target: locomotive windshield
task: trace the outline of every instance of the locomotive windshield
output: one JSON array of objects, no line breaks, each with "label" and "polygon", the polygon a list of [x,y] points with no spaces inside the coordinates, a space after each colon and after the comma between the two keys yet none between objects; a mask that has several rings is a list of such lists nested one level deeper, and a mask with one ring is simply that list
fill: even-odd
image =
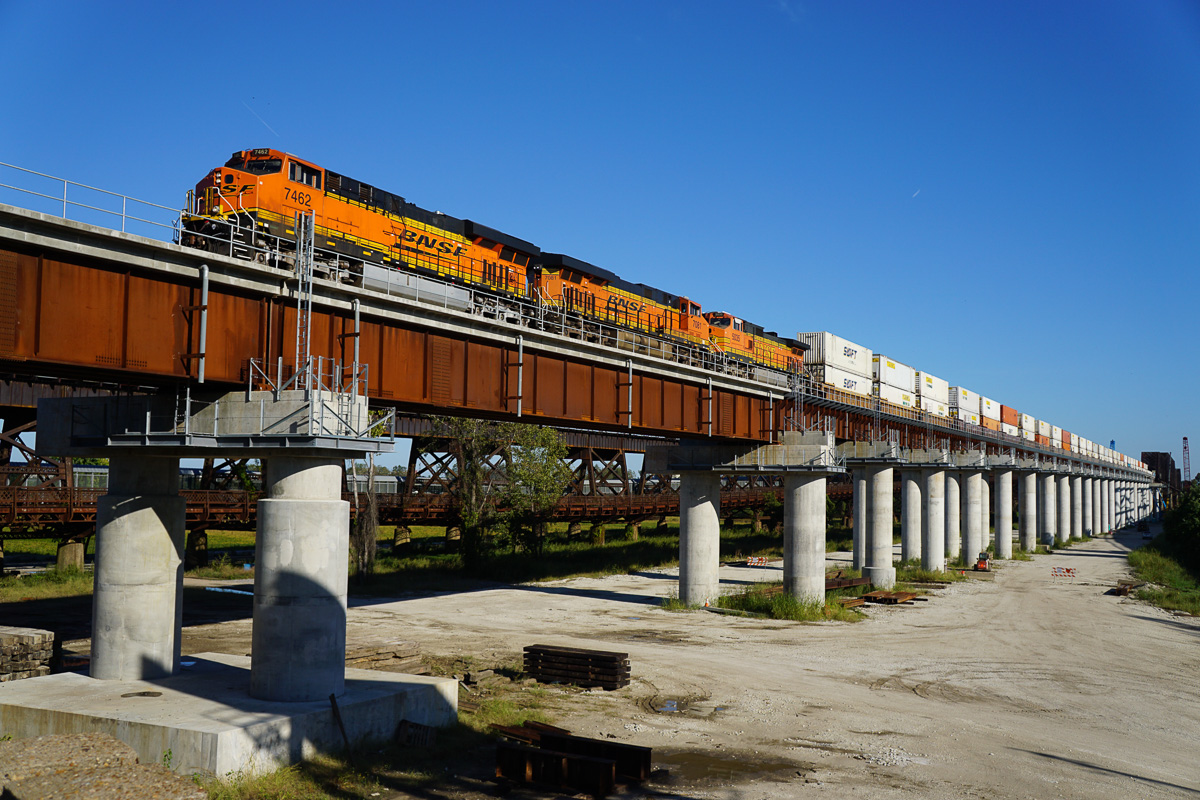
[{"label": "locomotive windshield", "polygon": [[258,175],[265,175],[277,173],[282,170],[282,159],[276,158],[253,158],[247,161],[239,153],[228,160],[224,167],[236,169]]}]

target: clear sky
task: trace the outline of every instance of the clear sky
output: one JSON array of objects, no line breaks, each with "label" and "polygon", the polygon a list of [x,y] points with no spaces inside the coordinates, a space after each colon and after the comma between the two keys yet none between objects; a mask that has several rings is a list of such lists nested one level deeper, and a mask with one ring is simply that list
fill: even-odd
[{"label": "clear sky", "polygon": [[827,330],[1050,422],[1133,455],[1147,449],[1181,453],[1182,435],[1200,441],[1200,327],[1196,317],[1200,285],[1200,4],[1178,0],[1055,2],[662,2],[114,3],[0,1],[0,160],[169,205],[234,150],[259,146],[287,150],[435,209],[484,224],[779,331]]}]

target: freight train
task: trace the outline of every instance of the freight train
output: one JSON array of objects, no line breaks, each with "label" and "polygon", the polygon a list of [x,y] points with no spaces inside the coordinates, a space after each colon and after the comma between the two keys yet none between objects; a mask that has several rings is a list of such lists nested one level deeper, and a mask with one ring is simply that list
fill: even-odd
[{"label": "freight train", "polygon": [[481,224],[421,208],[402,197],[272,148],[236,151],[224,165],[210,171],[190,193],[183,219],[182,244],[203,249],[229,248],[234,255],[266,261],[294,249],[296,213],[313,213],[316,249],[322,263],[346,264],[349,276],[371,275],[374,265],[463,286],[486,295],[490,304],[540,303],[558,311],[616,332],[609,341],[652,350],[650,340],[675,343],[669,354],[701,353],[701,364],[729,360],[785,374],[800,371],[805,346],[726,312],[704,312],[694,300],[626,280],[607,270],[563,254],[544,253],[536,245]]},{"label": "freight train", "polygon": [[317,261],[330,275],[373,288],[426,280],[462,287],[454,302],[459,308],[519,309],[533,305],[561,319],[579,320],[579,333],[620,348],[660,354],[674,360],[742,372],[783,386],[802,378],[853,403],[858,395],[902,415],[915,413],[956,419],[964,426],[979,426],[1045,447],[1079,452],[1103,460],[1142,466],[1126,456],[882,356],[826,332],[798,333],[790,339],[727,312],[703,311],[696,301],[640,283],[632,283],[605,269],[568,255],[544,252],[535,244],[472,221],[421,208],[401,197],[274,148],[235,151],[224,166],[213,169],[190,191],[182,219],[181,244],[280,265],[294,263],[296,214],[313,214]]}]

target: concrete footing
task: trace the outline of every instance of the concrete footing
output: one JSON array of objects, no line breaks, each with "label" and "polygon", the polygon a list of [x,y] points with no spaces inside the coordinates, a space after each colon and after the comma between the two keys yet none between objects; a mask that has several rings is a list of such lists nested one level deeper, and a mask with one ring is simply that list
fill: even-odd
[{"label": "concrete footing", "polygon": [[[200,772],[223,777],[230,773],[261,773],[322,753],[340,752],[344,747],[327,697],[304,703],[264,701],[250,696],[250,658],[212,653],[188,657],[178,675],[152,680],[98,680],[71,672],[7,683],[0,697],[0,730],[17,738],[89,732],[108,733],[135,748],[142,763],[161,763],[169,752],[172,769],[184,774]],[[346,687],[337,704],[349,738],[358,748],[392,741],[401,720],[432,726],[452,725],[457,715],[457,682],[452,679],[354,669],[346,670]]]},{"label": "concrete footing", "polygon": [[91,677],[103,680],[132,680],[165,677],[178,669],[182,615],[183,556],[185,529],[185,501],[178,495],[179,477],[178,458],[151,458],[122,455],[110,459],[109,492],[97,500],[97,538],[93,603]]}]

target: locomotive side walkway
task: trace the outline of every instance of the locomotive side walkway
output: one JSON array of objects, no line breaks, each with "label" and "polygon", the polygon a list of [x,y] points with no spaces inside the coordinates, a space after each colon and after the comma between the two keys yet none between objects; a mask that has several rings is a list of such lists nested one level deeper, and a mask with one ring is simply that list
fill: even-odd
[{"label": "locomotive side walkway", "polygon": [[[533,641],[628,651],[634,680],[629,690],[580,696],[548,690],[568,715],[558,721],[580,734],[655,747],[655,766],[669,768],[677,796],[781,798],[800,796],[908,797],[1173,798],[1200,795],[1195,755],[1200,745],[1200,619],[1174,616],[1132,599],[1104,594],[1128,571],[1125,553],[1142,542],[1140,533],[1122,533],[1027,562],[1006,562],[991,581],[970,581],[933,594],[930,601],[907,607],[872,608],[868,621],[851,625],[811,625],[662,610],[658,604],[677,586],[674,571],[565,581],[383,602],[351,603],[347,641],[371,641],[400,630],[427,654],[510,660]],[[185,632],[184,651],[243,647],[248,641],[248,621],[192,628]],[[781,579],[780,563],[767,568],[721,567],[722,590],[728,591],[745,581]],[[1075,568],[1075,580],[1052,578],[1054,566]],[[677,699],[681,713],[655,713],[666,699]],[[843,565],[850,554],[831,554],[831,561]]]}]

